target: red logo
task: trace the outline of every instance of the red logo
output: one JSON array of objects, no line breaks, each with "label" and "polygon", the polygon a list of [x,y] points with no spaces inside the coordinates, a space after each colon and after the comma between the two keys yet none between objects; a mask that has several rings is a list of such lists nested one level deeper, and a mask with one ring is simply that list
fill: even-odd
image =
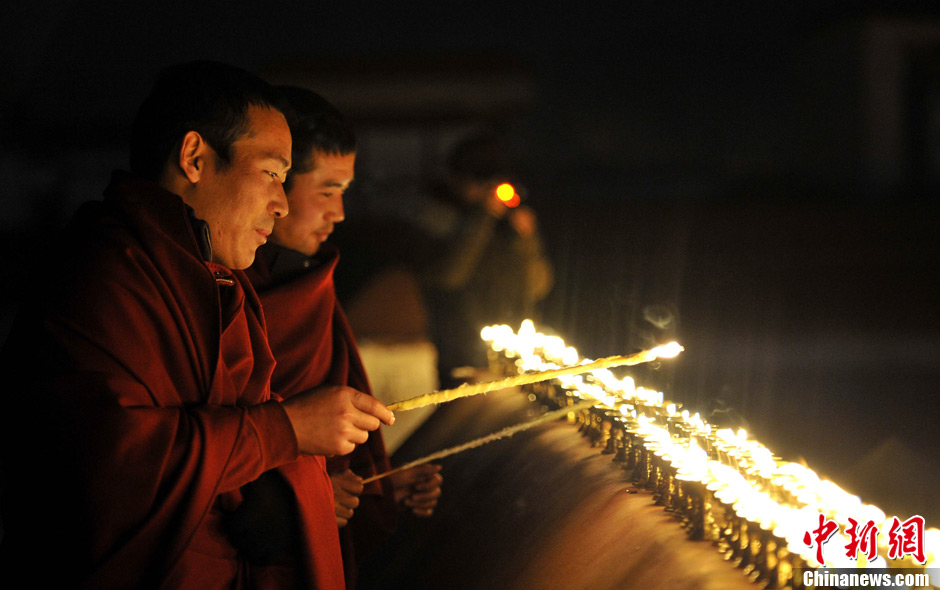
[{"label": "red logo", "polygon": [[[918,563],[922,565],[926,564],[925,545],[925,519],[917,514],[902,522],[896,517],[891,519],[888,533],[888,559],[899,560],[908,554]],[[846,547],[845,555],[851,559],[858,559],[859,554],[865,555],[870,561],[878,558],[877,542],[879,529],[872,520],[868,520],[864,525],[852,518],[848,518],[849,523],[843,530],[850,540]],[[815,529],[806,532],[803,537],[804,544],[808,547],[816,549],[816,561],[821,565],[825,565],[822,548],[838,530],[839,525],[834,521],[819,513],[819,526]]]},{"label": "red logo", "polygon": [[892,518],[888,534],[888,558],[893,559],[901,559],[905,555],[911,555],[918,564],[926,564],[924,532],[925,528],[925,519],[921,516],[913,516],[901,523],[897,517]]},{"label": "red logo", "polygon": [[816,560],[820,565],[825,565],[822,550],[823,545],[833,536],[838,529],[838,524],[834,521],[827,519],[821,514],[819,514],[819,527],[813,531],[809,531],[804,534],[803,541],[808,547],[816,546]]}]

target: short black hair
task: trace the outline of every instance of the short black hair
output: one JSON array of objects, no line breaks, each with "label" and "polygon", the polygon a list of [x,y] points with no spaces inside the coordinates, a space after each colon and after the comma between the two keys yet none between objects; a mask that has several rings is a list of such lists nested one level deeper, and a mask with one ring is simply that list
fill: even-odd
[{"label": "short black hair", "polygon": [[171,155],[178,150],[184,135],[190,131],[197,131],[219,156],[223,165],[231,164],[231,145],[249,130],[250,121],[247,113],[250,106],[270,108],[287,114],[277,91],[270,85],[251,73],[224,63],[209,61],[195,61],[168,67],[159,74],[152,90],[139,109],[133,124],[130,144],[130,168],[132,173],[153,180],[159,179]]},{"label": "short black hair", "polygon": [[317,151],[332,155],[347,155],[355,152],[357,148],[356,137],[352,126],[342,114],[330,103],[320,95],[307,89],[293,86],[279,86],[278,90],[289,107],[290,113],[288,121],[292,137],[292,168],[286,183],[285,190],[289,190],[292,174],[309,172],[314,169],[312,154]]}]

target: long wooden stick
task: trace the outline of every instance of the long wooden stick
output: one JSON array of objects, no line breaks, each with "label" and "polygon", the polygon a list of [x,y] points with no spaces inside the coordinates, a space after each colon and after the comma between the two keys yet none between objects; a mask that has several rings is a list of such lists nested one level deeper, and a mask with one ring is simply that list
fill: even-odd
[{"label": "long wooden stick", "polygon": [[508,427],[497,432],[460,445],[439,451],[377,475],[364,479],[361,483],[366,484],[386,477],[395,473],[403,471],[477,447],[499,439],[511,436],[516,433],[523,431],[536,425],[562,418],[570,412],[575,412],[587,409],[600,402],[596,400],[585,400],[568,407],[549,412],[531,421]]},{"label": "long wooden stick", "polygon": [[603,358],[589,363],[532,373],[528,373],[495,381],[475,384],[464,384],[452,389],[438,391],[387,405],[391,411],[403,411],[446,402],[479,394],[552,379],[560,376],[581,374],[595,370],[619,366],[630,366],[652,361],[661,357],[674,356],[684,349],[676,343],[662,346],[627,356],[615,356]]}]

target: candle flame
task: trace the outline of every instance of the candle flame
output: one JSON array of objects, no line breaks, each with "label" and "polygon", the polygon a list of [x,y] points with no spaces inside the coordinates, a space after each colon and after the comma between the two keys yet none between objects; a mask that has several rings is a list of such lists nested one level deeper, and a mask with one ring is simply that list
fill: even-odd
[{"label": "candle flame", "polygon": [[681,345],[676,342],[670,342],[670,343],[653,348],[650,352],[655,358],[674,358],[685,349]]},{"label": "candle flame", "polygon": [[565,349],[562,359],[562,363],[566,365],[573,365],[578,363],[580,357],[576,349],[573,347],[568,346]]},{"label": "candle flame", "polygon": [[543,342],[543,351],[545,356],[550,359],[556,361],[562,361],[565,351],[565,345],[564,340],[556,336],[546,336]]},{"label": "candle flame", "polygon": [[[876,506],[866,504],[831,481],[822,480],[809,466],[775,459],[772,452],[756,440],[749,440],[746,430],[716,429],[699,415],[683,409],[680,415],[676,404],[665,404],[663,392],[637,386],[631,377],[619,379],[608,369],[597,369],[587,376],[559,376],[558,380],[571,397],[595,398],[624,417],[615,420],[629,425],[629,432],[639,437],[638,443],[673,466],[678,480],[701,483],[722,503],[733,508],[737,515],[772,533],[793,553],[798,555],[811,567],[820,567],[815,558],[815,549],[803,543],[803,535],[816,527],[820,514],[843,524],[849,517],[874,522],[884,529],[890,519]],[[557,336],[547,336],[536,331],[533,321],[527,319],[516,334],[506,325],[488,326],[481,331],[481,336],[495,351],[504,351],[507,357],[516,358],[520,370],[543,370],[591,362]],[[935,568],[940,556],[940,530],[933,528],[925,532],[925,551],[928,563]],[[827,551],[825,560],[829,565],[885,567],[884,559],[854,562]],[[684,348],[672,342],[643,353],[645,359],[676,357]],[[691,432],[694,436],[674,435],[667,428],[656,423],[658,418],[669,415],[670,425],[679,423],[679,432]],[[837,549],[848,541],[838,537],[825,545]],[[698,440],[702,440],[709,452],[700,447]]]},{"label": "candle flame", "polygon": [[928,528],[925,532],[925,551],[930,559],[933,561],[940,561],[940,529],[934,528]]},{"label": "candle flame", "polygon": [[521,324],[518,334],[524,337],[533,337],[536,333],[534,322],[530,319],[524,319]]}]

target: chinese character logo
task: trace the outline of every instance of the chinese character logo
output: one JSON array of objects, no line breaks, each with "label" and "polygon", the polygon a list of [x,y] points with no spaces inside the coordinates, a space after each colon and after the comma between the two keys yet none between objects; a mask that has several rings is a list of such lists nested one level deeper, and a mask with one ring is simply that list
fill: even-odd
[{"label": "chinese character logo", "polygon": [[893,559],[900,559],[907,555],[911,555],[918,564],[926,564],[924,532],[925,528],[925,519],[921,516],[913,516],[907,520],[901,523],[897,517],[892,518],[888,533],[888,558]]},{"label": "chinese character logo", "polygon": [[[918,515],[901,522],[897,517],[891,518],[887,534],[888,558],[892,560],[900,560],[909,555],[918,563],[922,565],[926,564],[925,545],[925,519]],[[850,541],[845,546],[845,555],[852,560],[858,559],[860,554],[866,556],[870,562],[878,558],[878,543],[879,527],[870,519],[863,525],[853,518],[849,518],[844,532]],[[803,541],[806,546],[816,549],[816,561],[824,567],[823,546],[838,531],[839,525],[834,521],[826,518],[823,514],[819,514],[818,527],[804,534]]]},{"label": "chinese character logo", "polygon": [[816,561],[823,566],[825,563],[823,556],[822,549],[823,545],[833,536],[838,529],[838,524],[834,521],[827,519],[821,514],[819,514],[819,525],[817,529],[804,533],[803,542],[809,547],[816,546]]},{"label": "chinese character logo", "polygon": [[859,530],[859,524],[854,518],[848,517],[849,524],[844,531],[850,536],[850,541],[845,547],[846,551],[845,555],[851,559],[857,559],[860,551],[867,556],[868,560],[873,560],[877,558],[877,542],[878,528],[871,519]]}]

